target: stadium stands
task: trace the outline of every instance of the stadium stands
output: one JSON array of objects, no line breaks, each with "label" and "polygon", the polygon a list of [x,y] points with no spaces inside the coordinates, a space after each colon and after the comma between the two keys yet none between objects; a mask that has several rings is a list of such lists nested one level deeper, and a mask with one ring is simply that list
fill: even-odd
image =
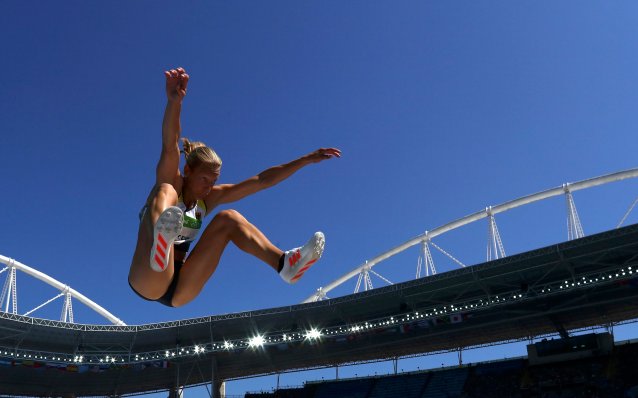
[{"label": "stadium stands", "polygon": [[364,378],[366,379],[349,380],[338,383],[323,383],[317,386],[314,396],[314,398],[331,398],[339,396],[345,398],[366,398],[368,395],[375,381],[374,379]]},{"label": "stadium stands", "polygon": [[377,379],[371,392],[368,396],[368,398],[381,398],[393,396],[405,398],[417,398],[421,397],[423,391],[430,377],[429,373],[423,374],[416,374],[386,377]]},{"label": "stadium stands", "polygon": [[303,388],[283,389],[267,393],[246,393],[245,398],[324,398],[328,397],[359,398],[526,398],[540,397],[547,398],[562,398],[581,397],[638,398],[638,342],[626,343],[615,345],[613,353],[592,357],[540,365],[530,365],[527,359],[520,358],[494,362],[465,365],[461,367],[408,373],[398,375],[317,382],[308,382]]},{"label": "stadium stands", "polygon": [[468,374],[467,368],[461,368],[459,369],[453,369],[445,371],[433,372],[430,382],[426,386],[425,390],[423,393],[422,397],[433,398],[444,398],[459,397],[463,390]]},{"label": "stadium stands", "polygon": [[464,388],[465,396],[470,397],[500,398],[507,397],[514,397],[520,390],[522,372],[526,365],[526,361],[519,359],[480,364],[472,368],[469,374]]}]

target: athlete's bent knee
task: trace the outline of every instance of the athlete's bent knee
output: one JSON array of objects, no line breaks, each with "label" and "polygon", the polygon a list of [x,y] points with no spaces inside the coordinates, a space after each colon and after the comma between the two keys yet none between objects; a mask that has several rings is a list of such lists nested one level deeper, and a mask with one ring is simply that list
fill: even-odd
[{"label": "athlete's bent knee", "polygon": [[173,196],[177,197],[178,196],[176,191],[173,185],[166,183],[162,183],[155,186],[155,196],[163,195],[168,196]]},{"label": "athlete's bent knee", "polygon": [[218,223],[221,223],[227,226],[235,226],[243,221],[244,217],[237,211],[232,209],[228,209],[219,212],[215,217]]}]

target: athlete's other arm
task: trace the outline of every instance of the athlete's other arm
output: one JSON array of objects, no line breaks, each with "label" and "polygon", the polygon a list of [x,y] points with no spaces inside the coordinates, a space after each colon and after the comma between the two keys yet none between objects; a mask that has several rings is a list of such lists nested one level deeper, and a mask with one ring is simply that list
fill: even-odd
[{"label": "athlete's other arm", "polygon": [[166,183],[176,186],[180,174],[179,169],[180,154],[179,149],[179,141],[181,129],[180,120],[181,107],[182,101],[185,96],[189,77],[183,68],[178,68],[164,72],[166,79],[166,87],[167,101],[162,126],[162,148],[160,158],[156,170],[156,184]]},{"label": "athlete's other arm", "polygon": [[213,209],[216,205],[234,202],[260,191],[273,186],[288,178],[297,171],[307,165],[335,157],[341,157],[341,151],[336,148],[321,148],[290,162],[269,168],[256,175],[237,184],[225,184],[215,185],[205,199],[206,206],[209,211]]}]

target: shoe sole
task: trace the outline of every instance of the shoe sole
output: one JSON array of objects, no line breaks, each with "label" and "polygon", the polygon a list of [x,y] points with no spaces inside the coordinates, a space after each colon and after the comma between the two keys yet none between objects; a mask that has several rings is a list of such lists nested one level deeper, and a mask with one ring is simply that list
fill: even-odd
[{"label": "shoe sole", "polygon": [[323,233],[317,232],[311,239],[315,240],[314,244],[313,253],[309,261],[307,261],[304,265],[300,267],[296,274],[292,277],[289,283],[292,284],[298,282],[301,277],[320,259],[323,253],[325,245],[325,238]]},{"label": "shoe sole", "polygon": [[183,224],[183,211],[177,207],[173,206],[168,208],[162,212],[155,225],[154,230],[154,236],[153,247],[150,258],[150,265],[153,270],[157,272],[162,272],[167,268],[170,255],[170,251],[174,241],[181,231]]}]

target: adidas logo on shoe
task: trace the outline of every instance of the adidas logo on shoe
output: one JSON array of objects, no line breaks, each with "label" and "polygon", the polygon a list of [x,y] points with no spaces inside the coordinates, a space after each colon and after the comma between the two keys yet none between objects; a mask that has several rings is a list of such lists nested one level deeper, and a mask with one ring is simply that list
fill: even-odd
[{"label": "adidas logo on shoe", "polygon": [[280,273],[281,278],[288,283],[293,284],[297,282],[313,264],[317,262],[321,258],[325,244],[325,238],[322,232],[316,232],[304,246],[287,251],[284,258],[284,267]]},{"label": "adidas logo on shoe", "polygon": [[170,251],[174,241],[182,230],[183,222],[183,212],[179,207],[173,206],[164,210],[157,220],[154,229],[154,239],[153,246],[150,257],[150,266],[154,271],[161,272],[167,268],[170,255]]}]

